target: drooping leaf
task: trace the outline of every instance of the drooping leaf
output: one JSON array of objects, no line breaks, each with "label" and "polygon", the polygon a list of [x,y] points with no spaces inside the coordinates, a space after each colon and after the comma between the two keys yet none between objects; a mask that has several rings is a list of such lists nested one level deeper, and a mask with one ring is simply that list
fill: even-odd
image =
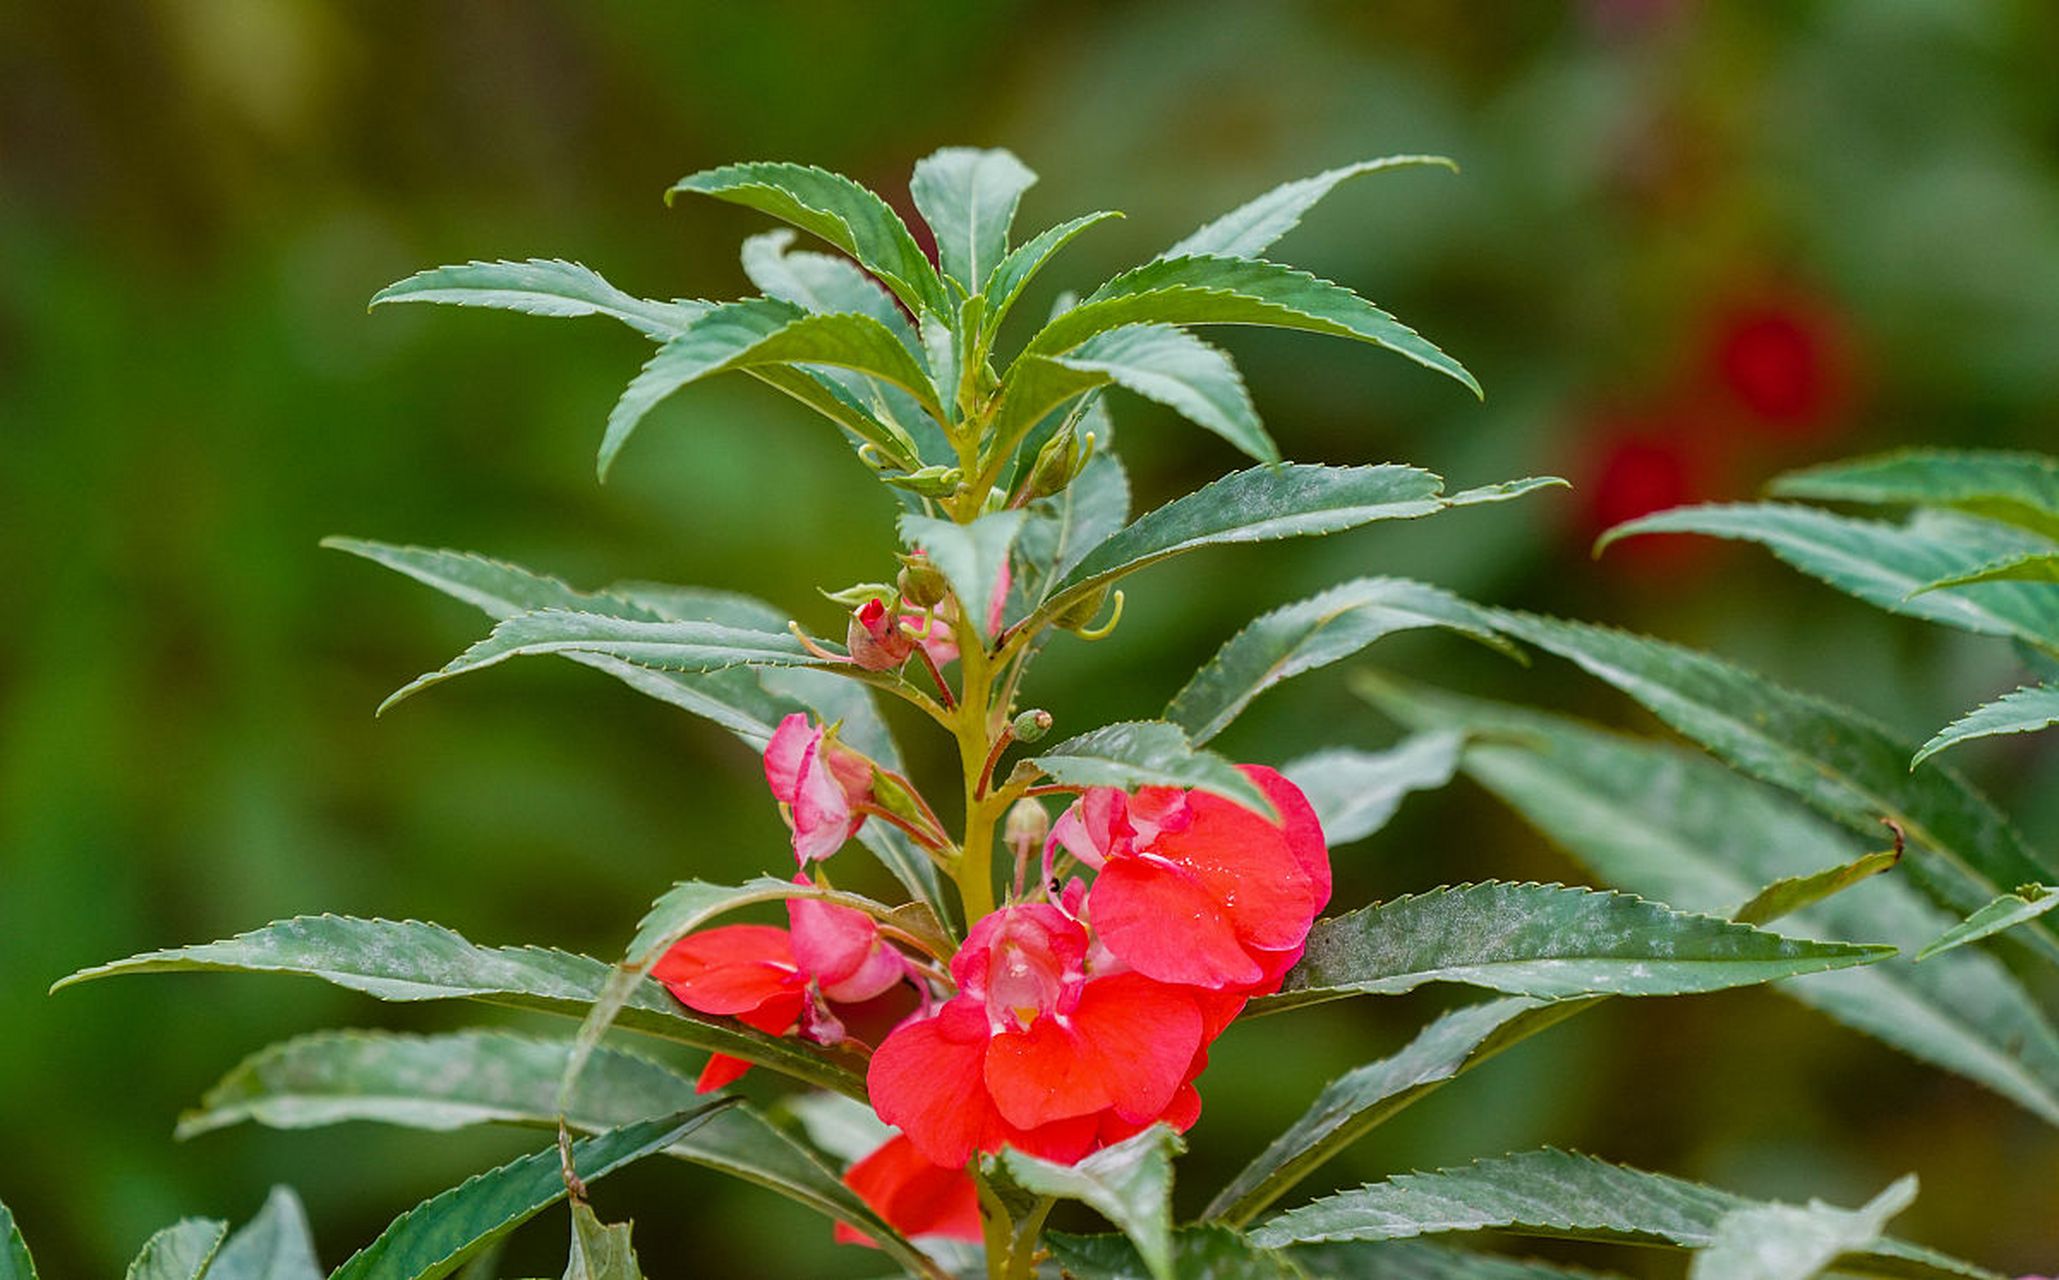
[{"label": "drooping leaf", "polygon": [[1194,1276],[1192,1269],[1175,1272],[1172,1244],[1172,1160],[1186,1149],[1181,1137],[1167,1125],[1157,1123],[1137,1135],[1097,1151],[1071,1165],[1054,1163],[1005,1147],[996,1159],[1016,1185],[1039,1196],[1077,1200],[1094,1209],[1124,1232],[1153,1280],[1175,1280],[1178,1275]]},{"label": "drooping leaf", "polygon": [[1928,583],[1917,589],[1916,594],[1981,583],[2007,581],[2059,584],[2059,552],[2030,552],[2004,556],[1973,569]]},{"label": "drooping leaf", "polygon": [[1990,736],[2039,731],[2059,724],[2059,685],[2045,684],[2021,687],[1969,712],[1942,729],[1922,746],[1910,760],[1911,770],[1936,753],[1972,739]]},{"label": "drooping leaf", "polygon": [[[1255,1244],[1277,1248],[1300,1242],[1404,1239],[1431,1234],[1492,1229],[1523,1235],[1697,1248],[1710,1245],[1725,1215],[1763,1203],[1723,1190],[1551,1148],[1485,1160],[1439,1172],[1405,1174],[1313,1202],[1267,1220],[1249,1233]],[[1893,1280],[1997,1280],[1983,1268],[1891,1238],[1838,1259],[1840,1273]]]},{"label": "drooping leaf", "polygon": [[1914,958],[1921,962],[1969,943],[1995,935],[2040,916],[2059,905],[2059,891],[2042,885],[2025,885],[2014,893],[2001,895],[1923,947]]},{"label": "drooping leaf", "polygon": [[1555,999],[1598,994],[1649,996],[1715,991],[1876,961],[1895,952],[1891,946],[1808,941],[1769,933],[1716,917],[1682,912],[1632,895],[1555,885],[1484,882],[1409,895],[1315,922],[1301,962],[1289,973],[1279,994],[1253,1001],[1252,1010],[1268,1012],[1360,994],[1400,994],[1429,982],[1458,982],[1513,994]]},{"label": "drooping leaf", "polygon": [[1022,510],[992,512],[963,525],[944,519],[911,514],[900,516],[899,529],[905,542],[922,550],[951,585],[967,618],[982,628],[989,615],[998,583],[1026,517]]},{"label": "drooping leaf", "polygon": [[[377,1239],[346,1261],[332,1274],[332,1280],[427,1280],[449,1274],[473,1255],[567,1195],[559,1150],[555,1145],[472,1178],[399,1216]],[[588,1185],[625,1166],[670,1146],[737,1100],[717,1099],[685,1112],[634,1123],[571,1144],[574,1175]]]},{"label": "drooping leaf", "polygon": [[1925,592],[1925,586],[1975,570],[2001,556],[2028,550],[2041,540],[1985,521],[1935,517],[1905,525],[1843,516],[1791,503],[1693,505],[1660,512],[1615,526],[1596,544],[1597,553],[1618,539],[1652,533],[1695,533],[1761,543],[1789,565],[1880,608],[1983,634],[2009,636],[2046,647],[2059,645],[2059,591],[2004,582]]},{"label": "drooping leaf", "polygon": [[289,1187],[273,1187],[258,1215],[228,1237],[206,1272],[207,1280],[322,1280],[326,1273],[319,1265],[307,1215],[298,1197]]},{"label": "drooping leaf", "polygon": [[206,1272],[227,1231],[227,1223],[216,1220],[187,1218],[161,1230],[149,1239],[127,1269],[126,1280],[199,1280]]},{"label": "drooping leaf", "polygon": [[1255,258],[1297,225],[1304,214],[1345,180],[1362,175],[1405,166],[1440,166],[1457,172],[1457,165],[1447,157],[1428,155],[1393,155],[1354,163],[1281,185],[1206,224],[1158,256],[1163,259],[1208,255]]},{"label": "drooping leaf", "polygon": [[1900,861],[1900,850],[1889,850],[1870,853],[1822,871],[1783,878],[1768,886],[1731,914],[1731,918],[1747,924],[1765,924],[1803,909],[1894,867]]},{"label": "drooping leaf", "polygon": [[[82,970],[60,981],[52,990],[107,976],[167,972],[247,972],[303,975],[388,1001],[474,999],[489,1004],[581,1017],[595,1003],[616,970],[593,958],[535,947],[483,948],[438,925],[329,916],[306,916],[278,922],[227,940],[153,952]],[[703,1016],[684,1008],[656,983],[637,984],[616,1022],[626,1029],[758,1063],[801,1080],[863,1098],[863,1082],[845,1066],[794,1041],[766,1035],[733,1020]]]},{"label": "drooping leaf", "polygon": [[1196,742],[1206,742],[1227,727],[1261,692],[1289,678],[1349,658],[1383,637],[1403,631],[1433,627],[1448,628],[1513,655],[1517,651],[1495,633],[1491,622],[1480,608],[1442,589],[1408,579],[1377,577],[1356,579],[1258,617],[1223,645],[1167,705],[1165,718],[1184,727]]},{"label": "drooping leaf", "polygon": [[1551,477],[1520,480],[1444,495],[1442,478],[1420,469],[1392,464],[1350,467],[1286,464],[1238,471],[1149,512],[1095,548],[1062,579],[1051,595],[1053,605],[1084,597],[1105,584],[1157,562],[1200,547],[1334,533],[1380,520],[1416,518],[1459,506],[1508,500],[1563,481]]},{"label": "drooping leaf", "polygon": [[0,1280],[39,1280],[33,1260],[11,1212],[4,1204],[0,1204]]},{"label": "drooping leaf", "polygon": [[1029,282],[1054,255],[1080,233],[1096,223],[1125,216],[1118,211],[1099,211],[1071,219],[1047,229],[1010,252],[995,269],[985,287],[989,300],[982,322],[989,335],[996,331]]},{"label": "drooping leaf", "polygon": [[533,259],[526,261],[479,261],[428,269],[386,287],[373,296],[371,305],[402,302],[427,302],[506,310],[541,316],[566,317],[603,315],[615,318],[656,341],[665,341],[709,309],[707,304],[694,302],[660,302],[630,296],[584,265],[560,260]]},{"label": "drooping leaf", "polygon": [[1302,791],[1318,815],[1327,844],[1331,849],[1369,837],[1384,827],[1408,792],[1443,787],[1457,771],[1465,738],[1458,732],[1421,733],[1384,752],[1366,752],[1348,748],[1331,748],[1283,764],[1281,772]]},{"label": "drooping leaf", "polygon": [[1788,497],[1873,504],[1945,507],[2013,524],[2059,539],[2059,459],[2031,453],[1915,448],[1791,472],[1776,478],[1768,488],[1775,494]]},{"label": "drooping leaf", "polygon": [[604,1225],[586,1202],[575,1202],[572,1207],[571,1243],[564,1280],[644,1280],[631,1239],[631,1224]]},{"label": "drooping leaf", "polygon": [[1303,1266],[1308,1275],[1334,1280],[1622,1280],[1612,1274],[1565,1266],[1541,1260],[1467,1251],[1421,1241],[1335,1243],[1297,1246],[1282,1252]]},{"label": "drooping leaf", "polygon": [[942,269],[970,294],[983,293],[989,277],[1008,252],[1009,230],[1022,194],[1037,180],[1036,175],[1008,150],[947,146],[916,163],[909,191],[917,208],[935,236]]},{"label": "drooping leaf", "polygon": [[1229,798],[1263,815],[1274,813],[1264,794],[1228,760],[1211,752],[1196,749],[1178,726],[1162,721],[1131,721],[1107,725],[1051,746],[1033,760],[1056,781],[1069,786],[1134,788],[1157,785],[1202,789]]},{"label": "drooping leaf", "polygon": [[1227,323],[1280,327],[1359,340],[1384,348],[1448,376],[1480,395],[1478,382],[1461,364],[1379,307],[1340,285],[1279,264],[1244,258],[1202,255],[1159,260],[1110,279],[1079,305],[1048,323],[1025,348],[1027,354],[1060,355],[1102,332],[1133,324],[1177,325]]},{"label": "drooping leaf", "polygon": [[[939,413],[937,391],[915,357],[890,328],[867,315],[854,313],[810,314],[789,303],[768,299],[750,299],[721,305],[692,321],[684,330],[661,346],[627,387],[611,411],[599,454],[598,471],[603,479],[637,425],[662,400],[695,381],[727,371],[785,365],[824,365],[853,370],[902,388],[926,410]],[[911,441],[884,433],[870,441],[908,470],[918,465]]]},{"label": "drooping leaf", "polygon": [[[1496,610],[1496,621],[1504,632],[1567,658],[1640,702],[1666,723],[1740,769],[1788,790],[1855,831],[1877,834],[1882,817],[1897,821],[1911,841],[1903,864],[1921,886],[1948,907],[1968,912],[2017,884],[2059,880],[1993,805],[1959,776],[1941,767],[1909,772],[1910,746],[1870,720],[1834,704],[1787,690],[1720,659],[1643,636],[1540,616]],[[2049,956],[2059,960],[2059,935],[2039,930],[2029,934]]]},{"label": "drooping leaf", "polygon": [[[1260,462],[1279,462],[1279,450],[1261,423],[1241,377],[1228,354],[1180,329],[1161,325],[1135,324],[1100,333],[1064,356],[1049,357],[1050,361],[1085,377],[1101,379],[1170,408],[1197,425],[1217,435]],[[1036,367],[1043,357],[1031,357],[1017,367]]]},{"label": "drooping leaf", "polygon": [[[1359,690],[1411,729],[1468,732],[1462,768],[1578,861],[1615,886],[1689,910],[1725,913],[1771,880],[1843,865],[1860,853],[1854,839],[1779,792],[1678,747],[1610,732],[1567,718],[1382,679],[1361,679]],[[1881,876],[1805,909],[1785,926],[1794,933],[1893,942],[1905,953],[1883,962],[1779,983],[1775,989],[1923,1061],[1979,1082],[2051,1123],[2059,1124],[2059,1035],[2020,981],[1996,959],[1973,949],[1914,966],[1908,956],[1953,922],[1898,876]]]},{"label": "drooping leaf", "polygon": [[915,312],[926,308],[941,313],[949,302],[929,260],[903,222],[879,196],[848,178],[810,166],[787,163],[742,163],[698,172],[678,181],[667,194],[668,202],[681,193],[699,194],[757,209],[821,238],[856,259]]},{"label": "drooping leaf", "polygon": [[[1174,1274],[1184,1280],[1305,1280],[1308,1274],[1289,1263],[1283,1256],[1258,1248],[1233,1229],[1217,1224],[1202,1224],[1180,1229],[1171,1236],[1169,1250]],[[1080,1280],[1154,1280],[1163,1273],[1153,1270],[1132,1240],[1118,1234],[1087,1236],[1050,1231],[1045,1238],[1053,1256],[1067,1276]]]},{"label": "drooping leaf", "polygon": [[1814,1199],[1807,1206],[1757,1205],[1733,1210],[1718,1221],[1710,1246],[1696,1253],[1689,1274],[1690,1280],[1814,1280],[1843,1255],[1870,1251],[1879,1244],[1889,1221],[1913,1202],[1918,1185],[1912,1174],[1897,1181],[1859,1210],[1843,1210]]},{"label": "drooping leaf", "polygon": [[1594,999],[1542,1000],[1513,996],[1463,1007],[1440,1016],[1395,1055],[1354,1069],[1328,1084],[1310,1108],[1213,1197],[1203,1217],[1244,1226],[1310,1172],[1365,1134],[1424,1095],[1509,1046],[1590,1006]]}]

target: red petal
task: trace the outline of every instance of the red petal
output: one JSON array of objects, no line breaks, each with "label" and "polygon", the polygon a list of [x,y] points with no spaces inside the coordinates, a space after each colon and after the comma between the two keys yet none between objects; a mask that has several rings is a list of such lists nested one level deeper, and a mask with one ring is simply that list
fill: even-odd
[{"label": "red petal", "polygon": [[[977,1242],[983,1238],[975,1185],[963,1166],[939,1166],[925,1159],[905,1135],[897,1135],[849,1169],[843,1181],[892,1226],[907,1236],[937,1236]],[[846,1225],[837,1224],[836,1240],[875,1247],[870,1239]]]},{"label": "red petal", "polygon": [[698,1077],[696,1088],[697,1093],[709,1093],[723,1088],[740,1078],[751,1069],[752,1064],[745,1060],[720,1054],[712,1054]]},{"label": "red petal", "polygon": [[[697,933],[679,941],[653,967],[651,975],[666,985],[681,1002],[702,1013],[740,1016],[789,997],[796,999],[805,980],[796,971],[790,940],[785,930],[767,926],[733,925]],[[790,1013],[798,1014],[797,1002]]]},{"label": "red petal", "polygon": [[1135,970],[1157,980],[1213,988],[1248,985],[1262,977],[1262,970],[1245,951],[1220,896],[1188,871],[1151,857],[1128,856],[1112,859],[1094,883],[1088,898],[1088,914],[1098,935],[1111,952]]},{"label": "red petal", "polygon": [[1003,1144],[1040,1158],[1066,1164],[1075,1163],[1097,1147],[1100,1117],[1112,1114],[1107,1112],[1061,1120],[1030,1130],[1018,1130],[1009,1125],[994,1111],[979,1149],[989,1152],[998,1151]]},{"label": "red petal", "polygon": [[902,1129],[926,1158],[939,1165],[963,1165],[978,1144],[990,1111],[982,1071],[986,1047],[984,1040],[955,1041],[945,1036],[937,1017],[902,1024],[884,1040],[869,1061],[867,1091],[881,1119]]},{"label": "red petal", "polygon": [[1023,1130],[1100,1111],[1112,1104],[1111,1083],[1104,1074],[1101,1064],[1075,1029],[1062,1026],[1056,1016],[1039,1016],[1026,1031],[1008,1031],[994,1037],[985,1055],[984,1081],[996,1108],[1009,1124]]},{"label": "red petal", "polygon": [[1078,1036],[1086,1045],[1115,1110],[1127,1119],[1148,1120],[1164,1112],[1181,1086],[1202,1043],[1203,1019],[1193,999],[1186,993],[1137,974],[1123,974],[1088,981],[1073,1019]]},{"label": "red petal", "polygon": [[1249,945],[1272,949],[1290,947],[1304,938],[1328,890],[1326,874],[1320,885],[1303,849],[1291,846],[1284,830],[1232,801],[1199,791],[1190,797],[1194,820],[1185,829],[1164,831],[1150,851],[1179,865],[1191,875],[1226,912],[1240,938]]}]

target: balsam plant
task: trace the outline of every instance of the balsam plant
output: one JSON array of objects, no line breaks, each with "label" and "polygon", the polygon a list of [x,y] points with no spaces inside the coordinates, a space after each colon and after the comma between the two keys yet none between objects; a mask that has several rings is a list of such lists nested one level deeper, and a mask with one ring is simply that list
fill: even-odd
[{"label": "balsam plant", "polygon": [[[1495,734],[1440,727],[1383,754],[1328,748],[1278,768],[1229,761],[1206,745],[1264,690],[1408,629],[1440,628],[1508,649],[1516,636],[1552,649],[1555,632],[1404,578],[1364,577],[1260,616],[1172,695],[1161,720],[1061,727],[1027,697],[1029,668],[1046,644],[1115,630],[1128,577],[1160,561],[1216,545],[1310,536],[1516,498],[1558,481],[1532,478],[1447,493],[1440,477],[1408,465],[1322,466],[1283,462],[1228,356],[1190,332],[1203,324],[1258,324],[1359,340],[1479,389],[1459,362],[1351,290],[1262,257],[1320,199],[1351,177],[1433,157],[1370,160],[1277,188],[1007,337],[1027,285],[1073,237],[1115,214],[1078,216],[1016,243],[1011,224],[1033,175],[1008,152],[948,148],[917,164],[910,193],[937,247],[933,258],[883,199],[844,177],[794,164],[738,164],[691,175],[672,189],[760,209],[840,252],[795,250],[790,229],[747,240],[743,267],[762,296],[720,304],[639,299],[568,261],[473,263],[416,274],[375,298],[618,318],[658,345],[608,417],[598,461],[604,475],[653,406],[692,381],[741,371],[826,416],[898,504],[899,554],[804,618],[742,595],[636,582],[592,592],[473,554],[337,539],[333,544],[471,603],[495,621],[485,639],[393,697],[520,656],[558,653],[726,728],[756,753],[793,838],[740,886],[688,880],[661,894],[616,963],[533,946],[484,947],[436,925],[308,915],[206,945],[146,953],[73,976],[193,970],[300,973],[386,1000],[466,1000],[578,1018],[574,1035],[332,1033],[274,1045],[234,1069],[180,1125],[189,1134],[247,1120],[288,1128],[362,1118],[435,1130],[491,1121],[556,1129],[558,1141],[411,1209],[332,1275],[387,1278],[489,1273],[495,1241],[560,1199],[574,1208],[568,1276],[639,1275],[625,1227],[604,1227],[587,1203],[595,1180],[650,1153],[685,1159],[792,1198],[913,1276],[1561,1276],[1562,1270],[1409,1239],[1479,1229],[1690,1248],[1695,1277],[1982,1277],[1988,1272],[1883,1234],[1916,1189],[1907,1178],[1859,1210],[1766,1203],[1554,1149],[1509,1155],[1275,1208],[1331,1155],[1480,1060],[1601,1000],[1690,994],[1836,971],[1862,981],[1893,946],[1776,934],[1759,926],[1861,877],[1789,878],[1784,833],[1725,869],[1741,892],[1635,895],[1552,884],[1487,882],[1440,887],[1328,916],[1332,851],[1374,834],[1407,790],[1439,784]],[[1210,1044],[1306,1004],[1408,991],[1453,982],[1494,994],[1435,1019],[1401,1052],[1341,1076],[1188,1225],[1171,1219],[1172,1164],[1202,1109]],[[1111,386],[1163,403],[1257,463],[1135,518],[1105,402]],[[220,1223],[184,1223],[152,1242],[135,1275],[240,1276]],[[959,775],[944,785],[909,774],[875,701],[895,698],[953,745]],[[796,1091],[769,1109],[714,1094],[751,1068],[786,1076]],[[697,1081],[617,1043],[617,1031],[708,1053]],[[1056,1201],[1082,1201],[1116,1230],[1077,1236],[1043,1229]],[[267,1276],[319,1275],[301,1227]],[[857,845],[883,865],[895,892],[861,894]],[[752,906],[784,908],[786,926],[730,920]],[[1901,815],[1922,850],[1937,849],[1933,828]],[[269,1220],[300,1222],[283,1192]],[[31,1274],[18,1246],[0,1276]]]}]

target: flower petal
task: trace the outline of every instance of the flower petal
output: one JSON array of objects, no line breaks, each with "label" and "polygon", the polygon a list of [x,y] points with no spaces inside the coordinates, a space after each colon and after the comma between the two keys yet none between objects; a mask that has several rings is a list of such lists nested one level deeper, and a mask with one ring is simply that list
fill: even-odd
[{"label": "flower petal", "polygon": [[1187,869],[1150,856],[1128,856],[1110,860],[1088,894],[1088,913],[1099,938],[1117,958],[1151,979],[1217,989],[1256,983],[1264,973],[1244,948],[1219,895]]},{"label": "flower petal", "polygon": [[[926,1159],[905,1135],[897,1135],[848,1169],[843,1181],[892,1226],[909,1237],[937,1236],[975,1242],[982,1240],[982,1228],[975,1186],[967,1170],[962,1166],[940,1166]],[[841,1223],[836,1226],[836,1239],[840,1242],[876,1247],[868,1237]]]},{"label": "flower petal", "polygon": [[1191,995],[1138,974],[1121,974],[1088,982],[1072,1021],[1115,1111],[1125,1119],[1148,1122],[1166,1111],[1184,1082],[1202,1044],[1203,1018]]},{"label": "flower petal", "polygon": [[1007,1031],[994,1037],[985,1055],[984,1081],[997,1110],[1010,1125],[1029,1130],[1055,1121],[1093,1114],[1111,1106],[1111,1084],[1083,1038],[1054,1015],[1039,1016],[1027,1029]]},{"label": "flower petal", "polygon": [[776,800],[790,805],[795,803],[803,764],[823,737],[823,729],[812,726],[806,714],[796,712],[783,718],[768,743],[764,757],[764,766],[769,787]]},{"label": "flower petal", "polygon": [[888,1035],[871,1058],[867,1075],[867,1091],[881,1120],[901,1128],[924,1157],[939,1165],[963,1165],[978,1145],[990,1113],[982,1070],[986,1052],[985,1039],[953,1040],[944,1034],[938,1017],[906,1022]]}]

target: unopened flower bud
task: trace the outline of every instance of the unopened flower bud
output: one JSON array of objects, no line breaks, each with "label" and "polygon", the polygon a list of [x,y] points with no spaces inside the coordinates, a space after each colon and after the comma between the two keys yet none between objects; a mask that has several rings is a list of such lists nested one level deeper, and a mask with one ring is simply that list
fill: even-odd
[{"label": "unopened flower bud", "polygon": [[942,573],[923,555],[917,553],[903,557],[903,567],[896,580],[902,598],[918,609],[934,607],[942,602],[948,591],[948,583]]},{"label": "unopened flower bud", "polygon": [[1041,853],[1050,830],[1050,821],[1048,813],[1042,804],[1034,799],[1025,797],[1016,801],[1007,813],[1003,831],[1004,840],[1019,861]]},{"label": "unopened flower bud", "polygon": [[1040,450],[1032,464],[1024,489],[1027,499],[1034,500],[1060,492],[1076,477],[1086,461],[1086,453],[1074,432],[1069,428],[1053,436]]},{"label": "unopened flower bud", "polygon": [[865,670],[882,671],[894,669],[906,661],[912,651],[913,640],[901,630],[899,618],[883,599],[874,597],[852,614],[847,633],[847,648],[854,663]]},{"label": "unopened flower bud", "polygon": [[1027,744],[1037,742],[1045,736],[1053,725],[1053,718],[1049,712],[1042,709],[1030,709],[1019,714],[1012,722],[1013,737],[1018,742]]},{"label": "unopened flower bud", "polygon": [[1076,631],[1090,625],[1100,613],[1109,595],[1109,587],[1103,586],[1069,606],[1053,619],[1055,625],[1063,629]]}]

